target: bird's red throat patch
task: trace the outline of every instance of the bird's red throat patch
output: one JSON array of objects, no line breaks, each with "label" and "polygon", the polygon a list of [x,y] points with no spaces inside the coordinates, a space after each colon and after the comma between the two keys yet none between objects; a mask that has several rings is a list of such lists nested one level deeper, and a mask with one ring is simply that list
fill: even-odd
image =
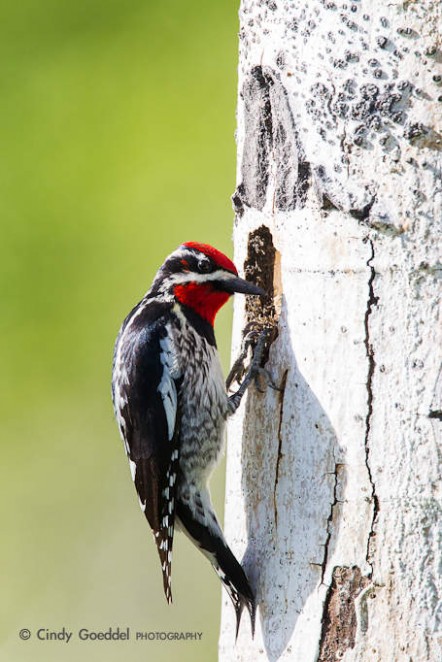
[{"label": "bird's red throat patch", "polygon": [[230,296],[229,293],[218,290],[210,283],[205,283],[190,282],[174,286],[174,293],[176,298],[181,304],[186,305],[208,322],[213,326],[217,312],[226,303]]}]

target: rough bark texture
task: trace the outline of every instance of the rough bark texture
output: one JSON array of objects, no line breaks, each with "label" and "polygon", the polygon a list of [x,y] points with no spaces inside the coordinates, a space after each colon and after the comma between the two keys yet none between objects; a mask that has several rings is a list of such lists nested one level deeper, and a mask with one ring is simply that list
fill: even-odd
[{"label": "rough bark texture", "polygon": [[245,320],[266,319],[276,326],[267,366],[281,390],[252,391],[229,427],[226,533],[244,564],[258,595],[257,631],[253,642],[244,617],[236,647],[233,609],[224,600],[220,660],[256,660],[412,662],[442,660],[441,516],[442,326],[440,321],[442,184],[441,179],[442,54],[440,45],[441,3],[408,0],[388,4],[366,0],[340,3],[326,0],[243,0],[240,11],[240,50],[238,124],[238,184],[233,199],[236,215],[235,258],[251,279],[266,284],[274,299],[263,308],[236,298],[233,355],[237,354]]}]

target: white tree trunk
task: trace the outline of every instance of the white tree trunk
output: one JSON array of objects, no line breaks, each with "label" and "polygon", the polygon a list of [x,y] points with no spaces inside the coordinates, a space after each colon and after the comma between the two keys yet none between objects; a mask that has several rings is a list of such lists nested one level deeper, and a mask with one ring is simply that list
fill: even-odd
[{"label": "white tree trunk", "polygon": [[442,54],[440,48],[441,2],[406,0],[399,2],[304,0],[243,0],[241,7],[238,124],[238,186],[233,199],[236,211],[234,238],[236,264],[244,264],[248,278],[273,289],[274,303],[262,310],[236,297],[233,356],[238,353],[243,325],[258,315],[278,324],[267,367],[282,390],[251,391],[229,427],[225,535],[243,562],[258,596],[257,630],[253,642],[245,614],[236,646],[233,608],[224,598],[220,647],[220,660],[253,660],[418,662],[442,660],[441,524],[442,508],[440,430],[442,382],[440,356],[442,329],[440,319],[442,182],[441,165]]}]

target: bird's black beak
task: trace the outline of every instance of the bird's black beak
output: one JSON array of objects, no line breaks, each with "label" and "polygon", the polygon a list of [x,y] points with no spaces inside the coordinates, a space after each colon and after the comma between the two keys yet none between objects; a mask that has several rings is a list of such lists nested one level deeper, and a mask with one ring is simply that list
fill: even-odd
[{"label": "bird's black beak", "polygon": [[250,282],[238,277],[232,277],[227,280],[223,281],[221,286],[223,290],[231,294],[235,293],[239,293],[252,295],[265,296],[266,292],[261,288],[257,286]]}]

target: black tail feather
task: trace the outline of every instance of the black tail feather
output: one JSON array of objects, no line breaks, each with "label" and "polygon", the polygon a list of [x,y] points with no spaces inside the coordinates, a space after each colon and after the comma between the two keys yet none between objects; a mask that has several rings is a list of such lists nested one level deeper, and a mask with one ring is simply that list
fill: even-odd
[{"label": "black tail feather", "polygon": [[246,575],[242,567],[238,562],[229,548],[224,544],[222,548],[211,554],[210,560],[214,568],[221,580],[231,600],[235,610],[236,618],[236,639],[237,639],[243,610],[245,606],[249,613],[251,621],[252,637],[254,637],[255,627],[256,604],[254,594]]},{"label": "black tail feather", "polygon": [[252,638],[254,638],[255,630],[255,623],[256,607],[255,600],[250,601],[242,596],[235,602],[233,597],[229,594],[231,598],[234,605],[236,616],[236,630],[235,641],[237,640],[238,636],[242,613],[245,605],[249,613],[251,622]]},{"label": "black tail feather", "polygon": [[236,639],[238,635],[243,610],[245,606],[250,614],[252,635],[254,637],[256,606],[254,594],[247,577],[243,569],[224,540],[221,530],[215,520],[215,527],[209,527],[196,519],[188,505],[178,501],[176,507],[176,514],[185,532],[208,558],[222,582],[234,606],[236,617]]}]

